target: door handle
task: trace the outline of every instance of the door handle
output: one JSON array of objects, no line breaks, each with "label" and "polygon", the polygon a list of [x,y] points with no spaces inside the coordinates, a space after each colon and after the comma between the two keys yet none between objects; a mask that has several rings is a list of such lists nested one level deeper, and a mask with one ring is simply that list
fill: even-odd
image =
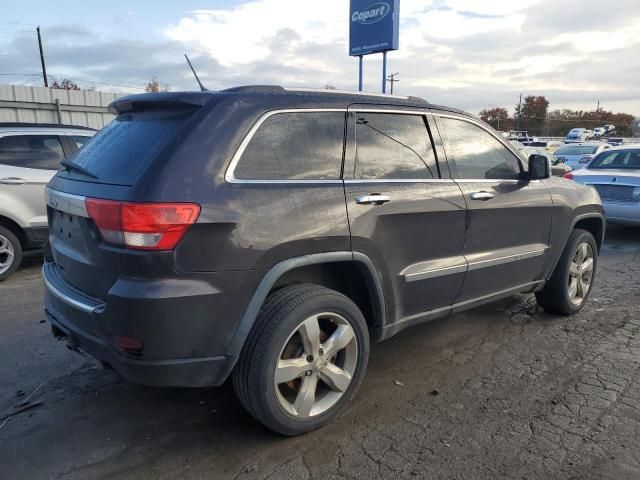
[{"label": "door handle", "polygon": [[470,194],[470,198],[473,200],[477,200],[486,201],[494,198],[495,194],[485,191],[481,191],[477,192],[474,192]]},{"label": "door handle", "polygon": [[385,203],[390,201],[392,199],[387,195],[385,195],[374,193],[373,194],[357,196],[355,198],[356,204],[367,205],[371,204],[376,205],[381,205]]},{"label": "door handle", "polygon": [[21,185],[27,183],[25,179],[20,178],[16,177],[6,177],[0,179],[0,184],[13,185]]}]

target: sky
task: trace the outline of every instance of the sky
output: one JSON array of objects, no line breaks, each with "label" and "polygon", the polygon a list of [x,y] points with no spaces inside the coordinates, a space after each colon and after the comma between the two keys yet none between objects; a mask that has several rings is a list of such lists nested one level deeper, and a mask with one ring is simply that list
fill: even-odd
[{"label": "sky", "polygon": [[[0,83],[42,85],[35,27],[41,25],[48,73],[57,79],[70,78],[83,87],[95,86],[97,90],[139,92],[152,77],[176,90],[198,89],[182,54],[188,53],[205,86],[211,90],[246,84],[274,84],[296,87],[323,87],[326,83],[345,90],[357,90],[357,58],[348,56],[348,0],[239,0],[179,1],[147,0],[102,2],[61,0],[56,2],[6,1],[0,19]],[[603,109],[640,115],[640,11],[637,0],[618,0],[610,3],[599,0],[400,0],[400,49],[388,53],[388,73],[399,72],[394,89],[396,94],[421,96],[434,103],[458,107],[476,114],[484,107],[501,106],[512,112],[520,94],[547,96],[552,108],[595,110],[598,100]],[[365,56],[364,90],[378,93],[381,88],[381,54]]]}]

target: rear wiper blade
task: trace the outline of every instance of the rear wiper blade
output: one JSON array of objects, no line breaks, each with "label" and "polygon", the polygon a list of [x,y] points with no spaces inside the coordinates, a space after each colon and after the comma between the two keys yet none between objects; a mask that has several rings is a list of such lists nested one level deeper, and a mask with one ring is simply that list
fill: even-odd
[{"label": "rear wiper blade", "polygon": [[61,165],[65,167],[69,170],[74,170],[87,176],[94,178],[98,178],[95,174],[89,171],[83,167],[71,162],[66,160],[62,160]]}]

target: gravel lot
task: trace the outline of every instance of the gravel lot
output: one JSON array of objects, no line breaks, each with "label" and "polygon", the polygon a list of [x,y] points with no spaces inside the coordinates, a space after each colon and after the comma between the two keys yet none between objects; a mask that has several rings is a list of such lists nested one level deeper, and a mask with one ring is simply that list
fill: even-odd
[{"label": "gravel lot", "polygon": [[0,422],[0,477],[9,479],[164,478],[293,478],[406,478],[639,479],[640,471],[640,230],[610,228],[591,301],[579,315],[566,319],[539,312],[531,296],[522,296],[407,330],[387,342],[374,345],[366,378],[350,409],[328,428],[295,439],[273,435],[251,419],[234,399],[230,385],[207,390],[153,389],[129,385],[91,360],[71,352],[51,337],[42,310],[42,289],[37,256],[0,287],[0,418],[40,387],[30,400],[44,403]]}]

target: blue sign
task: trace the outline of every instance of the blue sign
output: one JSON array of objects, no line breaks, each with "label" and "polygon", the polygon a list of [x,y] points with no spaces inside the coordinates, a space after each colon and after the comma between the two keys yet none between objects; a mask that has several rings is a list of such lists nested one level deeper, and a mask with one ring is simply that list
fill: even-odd
[{"label": "blue sign", "polygon": [[358,56],[398,49],[399,25],[399,0],[386,0],[382,1],[370,0],[351,0],[349,17],[350,25],[350,36],[349,55]]}]

